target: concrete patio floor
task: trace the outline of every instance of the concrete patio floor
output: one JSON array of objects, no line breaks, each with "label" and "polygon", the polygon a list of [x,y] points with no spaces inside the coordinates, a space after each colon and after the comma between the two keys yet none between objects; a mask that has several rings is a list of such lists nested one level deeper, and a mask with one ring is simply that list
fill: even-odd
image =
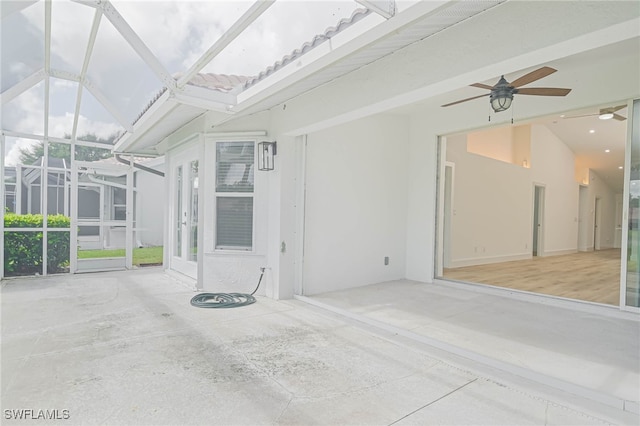
[{"label": "concrete patio floor", "polygon": [[[194,293],[158,268],[130,271],[2,281],[1,403],[3,424],[224,424],[334,424],[494,424],[498,425],[530,424],[637,424],[639,416],[494,369],[476,365],[471,361],[296,300],[276,301],[260,297],[257,303],[243,308],[222,310],[196,309],[188,303]],[[15,420],[16,415],[38,416],[40,410],[58,410],[55,414],[68,416],[69,420]]]},{"label": "concrete patio floor", "polygon": [[585,396],[591,399],[640,413],[640,315],[622,311],[612,306],[589,304],[501,289],[494,289],[459,283],[443,283],[430,284],[401,280],[322,294],[300,299],[363,322],[415,339],[424,343],[497,368]]}]

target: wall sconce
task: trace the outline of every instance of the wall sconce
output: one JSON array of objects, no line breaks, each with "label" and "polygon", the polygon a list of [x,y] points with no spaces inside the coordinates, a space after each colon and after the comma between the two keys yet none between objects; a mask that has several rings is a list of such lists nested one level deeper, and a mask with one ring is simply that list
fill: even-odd
[{"label": "wall sconce", "polygon": [[273,142],[263,141],[258,144],[258,170],[263,171],[269,171],[274,170],[274,157],[277,153],[277,146],[275,141]]}]

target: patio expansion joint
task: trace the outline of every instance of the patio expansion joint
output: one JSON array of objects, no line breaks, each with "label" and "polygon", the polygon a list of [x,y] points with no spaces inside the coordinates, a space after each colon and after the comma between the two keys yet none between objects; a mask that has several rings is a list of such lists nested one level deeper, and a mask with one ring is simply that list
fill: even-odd
[{"label": "patio expansion joint", "polygon": [[[356,388],[347,391],[337,392],[330,394],[325,394],[321,396],[298,396],[281,385],[290,395],[288,402],[279,415],[275,423],[278,424],[281,419],[294,401],[317,401],[330,400],[337,397],[344,397],[358,394],[372,390],[388,384],[404,380],[408,378],[424,372],[442,364],[441,362],[437,362],[437,363],[422,371],[418,372],[418,371],[395,378],[391,380],[383,380],[373,384]],[[449,394],[454,392],[459,389],[449,392]],[[437,401],[437,400],[428,403],[430,404]],[[471,381],[477,380],[477,377]],[[273,380],[279,384],[277,380]],[[424,406],[415,411],[420,410]],[[438,398],[441,399],[445,396]]]},{"label": "patio expansion joint", "polygon": [[459,391],[469,385],[477,381],[478,379],[477,377],[459,386],[455,389],[418,408],[402,417],[389,424],[389,426],[393,425],[409,417],[425,408],[438,402]]}]

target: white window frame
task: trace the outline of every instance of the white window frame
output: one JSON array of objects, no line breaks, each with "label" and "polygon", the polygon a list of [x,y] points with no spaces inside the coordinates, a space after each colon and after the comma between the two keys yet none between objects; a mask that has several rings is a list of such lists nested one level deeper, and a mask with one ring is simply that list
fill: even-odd
[{"label": "white window frame", "polygon": [[[257,171],[257,139],[249,137],[245,138],[239,137],[237,138],[232,138],[216,139],[212,141],[214,146],[213,153],[214,177],[212,180],[214,188],[213,213],[213,251],[217,254],[233,254],[237,255],[252,254],[256,254],[256,198],[257,180],[258,176]],[[236,143],[239,142],[249,142],[253,144],[253,163],[254,183],[252,192],[217,192],[217,177],[218,167],[217,148],[219,143]],[[252,198],[252,212],[251,247],[247,249],[238,248],[230,246],[218,246],[217,241],[218,231],[217,222],[218,209],[217,211],[218,202],[218,198]]]}]

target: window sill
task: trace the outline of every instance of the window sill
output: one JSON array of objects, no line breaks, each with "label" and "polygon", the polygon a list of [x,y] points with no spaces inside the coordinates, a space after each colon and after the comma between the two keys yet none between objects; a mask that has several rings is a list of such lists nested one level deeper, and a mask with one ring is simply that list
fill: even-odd
[{"label": "window sill", "polygon": [[206,251],[204,256],[222,256],[229,257],[233,256],[240,257],[254,257],[263,256],[265,255],[254,251],[226,250],[215,250],[213,251]]}]

